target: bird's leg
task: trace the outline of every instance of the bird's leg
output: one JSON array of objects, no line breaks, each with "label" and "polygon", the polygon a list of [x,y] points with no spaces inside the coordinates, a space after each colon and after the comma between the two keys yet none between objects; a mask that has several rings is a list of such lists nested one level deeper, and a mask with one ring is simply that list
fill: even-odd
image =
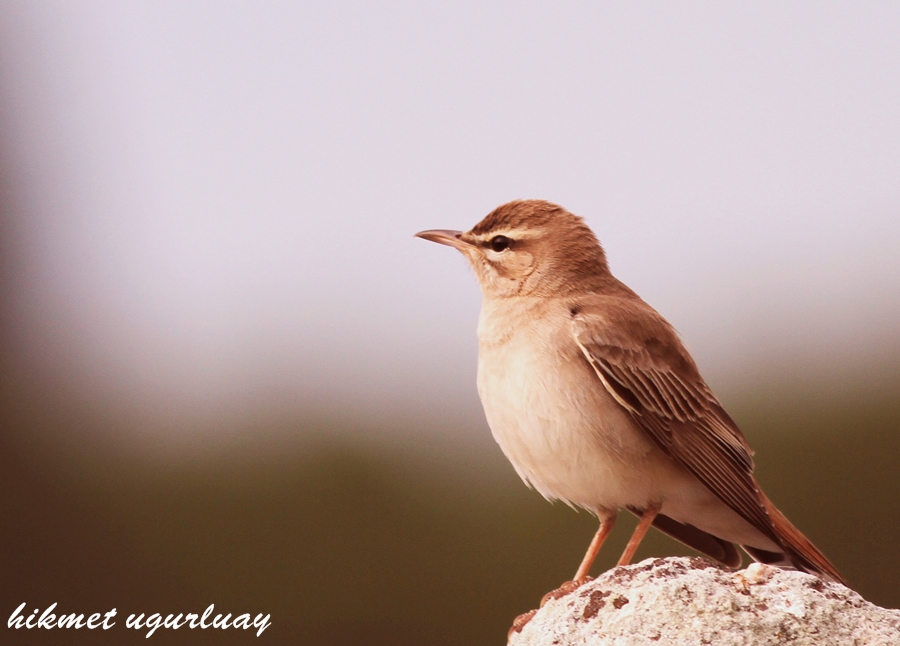
[{"label": "bird's leg", "polygon": [[632,559],[640,544],[661,508],[661,503],[650,504],[643,512],[638,523],[624,551],[616,566],[628,565]]},{"label": "bird's leg", "polygon": [[587,576],[594,561],[605,540],[611,532],[616,522],[616,512],[599,515],[600,525],[592,540],[584,557],[572,581],[577,584],[584,581]]},{"label": "bird's leg", "polygon": [[616,520],[616,512],[602,511],[604,512],[595,512],[600,520],[600,524],[577,571],[573,580],[565,582],[558,588],[544,595],[541,601],[541,607],[550,600],[559,598],[570,593],[585,583],[589,580],[588,573],[603,543],[614,527]]},{"label": "bird's leg", "polygon": [[[570,593],[586,582],[591,567],[605,540],[611,532],[615,524],[617,516],[616,511],[597,511],[600,524],[572,581],[565,582],[557,589],[544,595],[539,606],[543,607],[550,599],[557,599]],[[531,610],[530,612],[520,615],[515,619],[507,637],[521,631],[538,610]]]}]

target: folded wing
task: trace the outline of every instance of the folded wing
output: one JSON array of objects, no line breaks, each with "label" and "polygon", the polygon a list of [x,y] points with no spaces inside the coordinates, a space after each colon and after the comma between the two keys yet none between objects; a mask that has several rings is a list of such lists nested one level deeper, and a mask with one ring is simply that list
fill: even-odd
[{"label": "folded wing", "polygon": [[592,302],[582,304],[572,310],[572,334],[602,384],[664,452],[684,466],[719,498],[761,532],[782,547],[795,566],[839,581],[843,580],[830,562],[777,510],[761,491],[753,476],[752,451],[734,421],[729,417],[706,384],[675,332],[666,321],[642,301],[597,295]]}]

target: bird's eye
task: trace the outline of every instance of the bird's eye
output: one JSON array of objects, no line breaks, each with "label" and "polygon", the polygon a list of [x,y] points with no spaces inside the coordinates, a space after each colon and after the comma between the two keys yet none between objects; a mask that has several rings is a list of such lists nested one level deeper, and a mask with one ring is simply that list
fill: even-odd
[{"label": "bird's eye", "polygon": [[491,239],[489,243],[491,248],[495,252],[501,252],[509,248],[512,241],[508,237],[501,235],[497,235]]}]

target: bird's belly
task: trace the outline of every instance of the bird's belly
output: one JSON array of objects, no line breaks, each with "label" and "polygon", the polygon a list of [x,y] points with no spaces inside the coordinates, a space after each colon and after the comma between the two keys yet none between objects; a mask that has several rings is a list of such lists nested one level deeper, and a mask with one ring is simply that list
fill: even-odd
[{"label": "bird's belly", "polygon": [[559,356],[530,350],[535,344],[517,347],[506,346],[482,348],[479,363],[478,388],[489,425],[497,442],[520,476],[548,499],[558,499],[595,511],[628,506],[642,507],[661,500],[664,486],[660,480],[673,468],[672,463],[632,421],[628,415],[607,392],[589,365],[577,356]]}]

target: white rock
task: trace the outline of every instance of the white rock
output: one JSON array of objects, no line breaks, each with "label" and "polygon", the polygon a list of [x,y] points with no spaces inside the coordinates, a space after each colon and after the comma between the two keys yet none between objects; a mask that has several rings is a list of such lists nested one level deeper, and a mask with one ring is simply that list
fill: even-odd
[{"label": "white rock", "polygon": [[794,646],[900,646],[900,610],[883,609],[868,602],[844,585],[825,582],[809,574],[755,564],[740,572],[727,571],[701,558],[649,559],[634,565],[615,568],[559,599],[549,601],[519,633],[511,635],[510,646],[695,646],[703,644],[718,646],[754,646],[787,644]]}]

